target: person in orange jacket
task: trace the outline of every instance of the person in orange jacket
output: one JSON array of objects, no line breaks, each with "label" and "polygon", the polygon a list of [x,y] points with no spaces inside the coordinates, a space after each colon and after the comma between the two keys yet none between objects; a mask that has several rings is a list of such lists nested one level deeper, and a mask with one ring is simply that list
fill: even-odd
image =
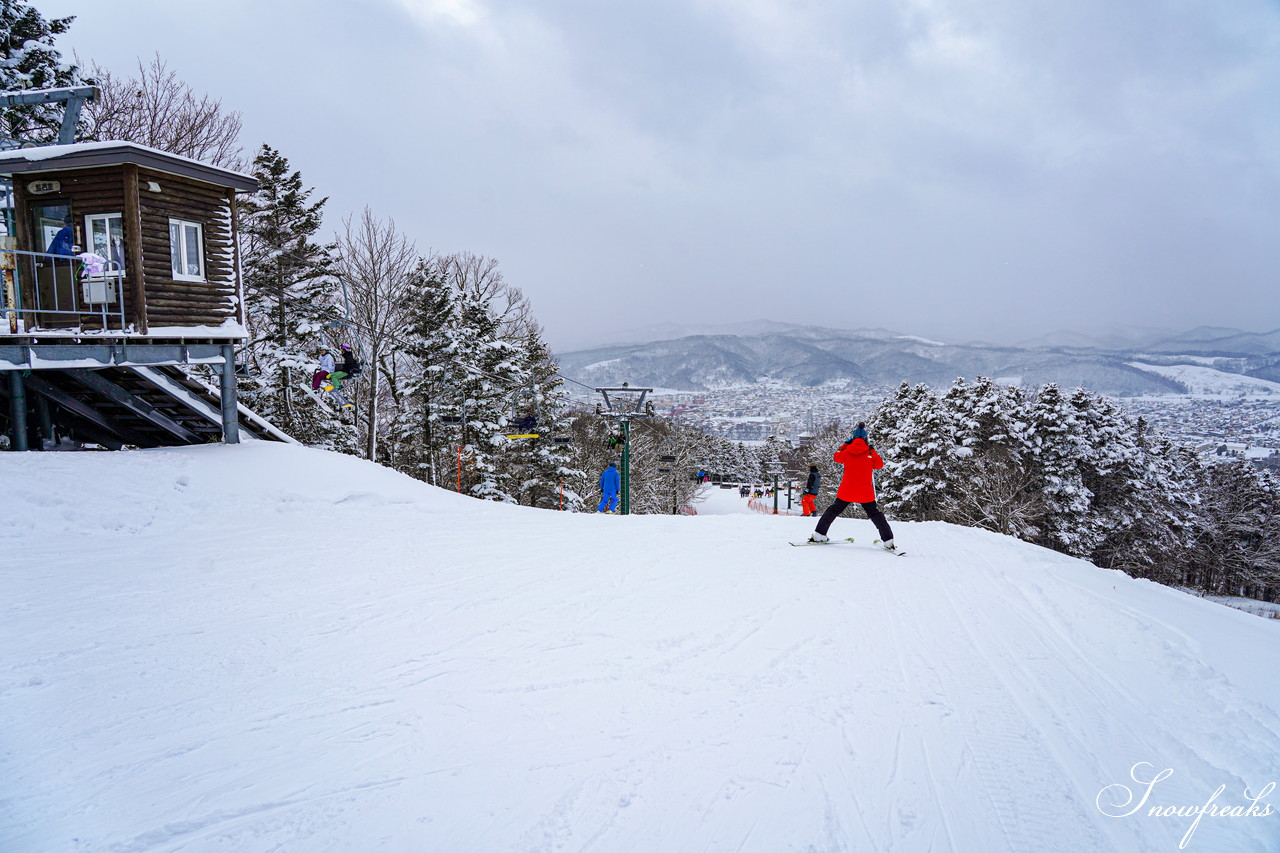
[{"label": "person in orange jacket", "polygon": [[890,551],[896,551],[892,530],[885,516],[877,507],[873,481],[873,472],[882,468],[884,461],[869,443],[865,424],[859,422],[852,437],[835,452],[833,459],[845,467],[835,501],[823,512],[809,541],[814,542],[830,541],[827,533],[833,521],[852,503],[858,503],[875,525],[880,537],[882,547]]},{"label": "person in orange jacket", "polygon": [[803,517],[818,516],[815,501],[819,493],[821,477],[817,466],[811,464],[801,503]]}]

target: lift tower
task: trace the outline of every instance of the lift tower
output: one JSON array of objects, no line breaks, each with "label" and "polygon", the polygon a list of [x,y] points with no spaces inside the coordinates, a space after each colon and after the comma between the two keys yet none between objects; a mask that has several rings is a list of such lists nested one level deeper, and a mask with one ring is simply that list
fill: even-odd
[{"label": "lift tower", "polygon": [[593,389],[603,396],[603,404],[597,403],[597,413],[616,422],[619,426],[624,437],[621,461],[621,514],[626,515],[630,514],[630,421],[634,418],[656,417],[652,403],[645,400],[648,393],[652,392],[654,388],[634,388],[625,382],[619,387],[600,387]]}]

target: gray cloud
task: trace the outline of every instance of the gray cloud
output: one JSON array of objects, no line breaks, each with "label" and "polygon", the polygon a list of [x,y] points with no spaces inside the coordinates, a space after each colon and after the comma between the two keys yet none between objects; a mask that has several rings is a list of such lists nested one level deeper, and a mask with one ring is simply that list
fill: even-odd
[{"label": "gray cloud", "polygon": [[785,2],[781,0],[660,0],[582,3],[565,0],[387,0],[363,3],[241,2],[179,9],[153,0],[122,0],[82,11],[69,40],[82,54],[117,69],[158,50],[189,81],[246,114],[246,143],[278,146],[330,202],[330,224],[364,205],[395,220],[425,249],[474,251],[499,258],[508,279],[528,293],[554,344],[573,344],[582,330],[674,320],[725,322],[761,317],[829,325],[882,325],[937,337],[1010,339],[1065,326],[1226,324],[1258,329],[1280,325],[1279,265],[1280,188],[1280,16],[1274,2],[1006,3],[975,0]]}]

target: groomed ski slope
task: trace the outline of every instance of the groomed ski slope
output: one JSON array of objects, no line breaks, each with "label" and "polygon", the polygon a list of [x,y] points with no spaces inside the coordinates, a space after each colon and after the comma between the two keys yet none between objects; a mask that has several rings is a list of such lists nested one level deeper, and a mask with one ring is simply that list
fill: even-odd
[{"label": "groomed ski slope", "polygon": [[[1194,818],[1149,816],[1146,807],[1206,804],[1237,806],[1280,776],[1280,624],[982,531],[937,524],[895,524],[906,559],[859,547],[791,549],[811,520],[750,514],[734,492],[713,489],[697,517],[624,517],[543,512],[469,500],[350,457],[256,441],[252,444],[113,453],[0,453],[0,850],[10,853],[185,851],[603,851],[906,851],[910,853],[1176,852]],[[1280,850],[1280,810],[1267,816],[1203,817],[1184,849],[1233,853]],[[1140,762],[1139,775],[1170,769],[1141,812],[1125,817],[1120,785]],[[870,522],[839,519],[832,532],[871,540]]]}]

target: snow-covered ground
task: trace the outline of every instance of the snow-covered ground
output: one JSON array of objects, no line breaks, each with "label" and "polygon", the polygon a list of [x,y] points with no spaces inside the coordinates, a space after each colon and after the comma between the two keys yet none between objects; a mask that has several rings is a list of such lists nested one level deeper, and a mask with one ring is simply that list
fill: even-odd
[{"label": "snow-covered ground", "polygon": [[[4,583],[0,622],[0,851],[197,851],[856,851],[1022,853],[1176,851],[1194,826],[1184,849],[1244,853],[1280,850],[1280,733],[1279,624],[985,532],[938,524],[896,524],[903,559],[857,544],[795,549],[811,520],[751,513],[733,491],[715,489],[698,517],[631,517],[553,513],[475,502],[355,459],[300,447],[259,443],[119,453],[0,454],[0,554]],[[832,533],[871,540],[870,522],[840,519]],[[1189,810],[1211,804],[1231,811],[1196,822]],[[1155,816],[1151,808],[1183,808],[1184,816]]]},{"label": "snow-covered ground", "polygon": [[1221,396],[1269,398],[1280,393],[1280,383],[1238,374],[1228,373],[1202,365],[1156,365],[1140,362],[1131,362],[1130,366],[1144,371],[1158,374],[1182,383],[1186,386],[1190,395],[1202,397],[1217,397]]},{"label": "snow-covered ground", "polygon": [[[728,490],[712,485],[703,490],[694,508],[699,515],[773,514],[773,497],[758,498],[740,498],[737,485]],[[779,489],[778,502],[778,514],[783,515],[789,514],[798,516],[802,511],[800,504],[802,492],[799,488],[793,489],[791,506],[788,510],[786,489]],[[808,529],[801,529],[802,538],[807,537]]]},{"label": "snow-covered ground", "polygon": [[1212,601],[1239,609],[1265,618],[1280,619],[1280,603],[1272,602],[1265,602],[1247,598],[1230,596],[1205,596],[1206,599]]}]

